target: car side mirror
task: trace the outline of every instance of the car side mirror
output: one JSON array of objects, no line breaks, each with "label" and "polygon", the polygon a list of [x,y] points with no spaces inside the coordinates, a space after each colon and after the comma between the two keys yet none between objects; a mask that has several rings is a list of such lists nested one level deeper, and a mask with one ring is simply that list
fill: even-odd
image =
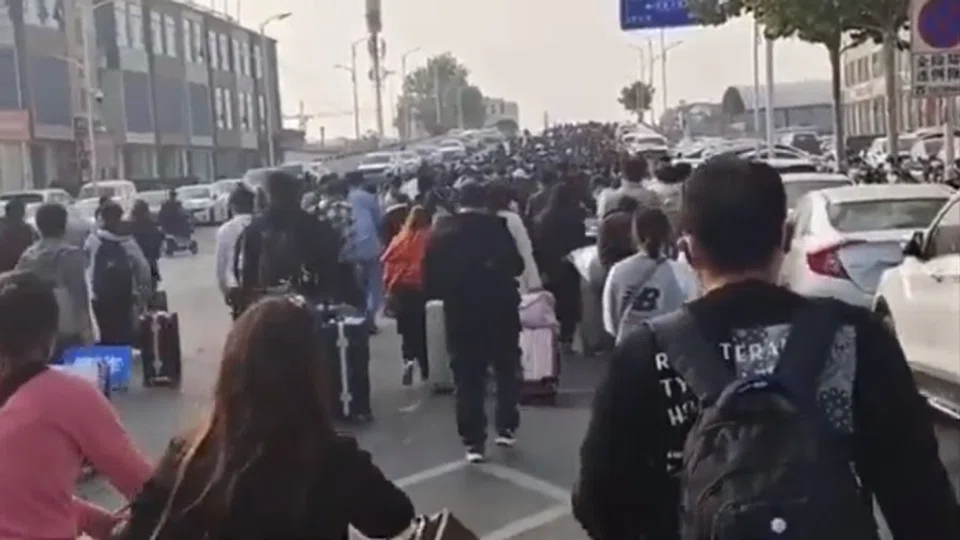
[{"label": "car side mirror", "polygon": [[904,256],[912,257],[920,259],[924,258],[924,244],[925,236],[923,231],[916,231],[910,236],[902,246],[902,252]]}]

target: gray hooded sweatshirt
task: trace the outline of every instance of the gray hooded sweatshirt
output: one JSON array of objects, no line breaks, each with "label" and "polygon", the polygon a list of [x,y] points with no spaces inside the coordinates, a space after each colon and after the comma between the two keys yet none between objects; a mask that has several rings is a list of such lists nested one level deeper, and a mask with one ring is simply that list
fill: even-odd
[{"label": "gray hooded sweatshirt", "polygon": [[149,264],[139,246],[132,236],[115,234],[101,228],[88,236],[85,245],[85,249],[89,263],[88,276],[91,281],[95,271],[96,254],[104,239],[120,242],[132,262],[134,297],[137,306],[143,307],[152,292],[153,285],[151,272]]},{"label": "gray hooded sweatshirt", "polygon": [[55,288],[61,288],[69,298],[69,310],[72,314],[65,313],[62,308],[61,317],[71,317],[71,321],[61,320],[61,329],[70,328],[77,329],[86,344],[92,342],[93,334],[93,326],[90,314],[90,299],[85,273],[86,257],[82,249],[63,239],[58,238],[40,239],[29,247],[21,256],[15,269],[31,272],[51,282]]},{"label": "gray hooded sweatshirt", "polygon": [[602,308],[604,328],[610,335],[615,336],[618,343],[626,336],[642,326],[643,322],[650,318],[676,310],[699,295],[700,286],[694,272],[686,263],[665,259],[653,259],[641,252],[627,258],[613,265],[606,279],[602,296]]}]

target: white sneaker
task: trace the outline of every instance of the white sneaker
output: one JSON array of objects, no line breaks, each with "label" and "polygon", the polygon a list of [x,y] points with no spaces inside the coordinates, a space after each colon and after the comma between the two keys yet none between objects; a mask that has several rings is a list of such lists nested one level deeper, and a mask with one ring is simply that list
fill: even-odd
[{"label": "white sneaker", "polygon": [[516,440],[515,436],[513,432],[509,430],[506,430],[499,433],[495,439],[495,445],[503,447],[514,447],[516,444]]},{"label": "white sneaker", "polygon": [[486,459],[484,454],[482,450],[473,448],[469,448],[466,453],[466,460],[470,463],[476,464],[484,462]]}]

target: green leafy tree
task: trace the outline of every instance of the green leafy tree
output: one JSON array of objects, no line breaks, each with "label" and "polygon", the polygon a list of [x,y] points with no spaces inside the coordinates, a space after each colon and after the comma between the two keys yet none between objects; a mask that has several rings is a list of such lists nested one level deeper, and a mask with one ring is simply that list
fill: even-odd
[{"label": "green leafy tree", "polygon": [[642,122],[646,112],[651,109],[653,99],[654,89],[651,85],[641,80],[638,80],[621,88],[618,97],[618,102],[629,112],[637,115],[638,121]]},{"label": "green leafy tree", "polygon": [[450,54],[443,54],[428,59],[425,65],[408,74],[403,82],[403,91],[398,101],[395,125],[401,134],[408,134],[413,131],[408,123],[422,125],[425,130],[433,135],[441,134],[460,125],[461,121],[465,128],[483,127],[486,117],[483,94],[476,86],[470,85],[468,79],[469,71]]},{"label": "green leafy tree", "polygon": [[[897,34],[905,21],[907,0],[690,0],[691,9],[700,21],[709,25],[721,24],[730,18],[751,12],[763,26],[765,35],[771,38],[797,37],[805,41],[823,45],[827,51],[831,68],[831,82],[837,155],[839,161],[845,160],[845,127],[843,121],[842,78],[842,56],[845,35],[852,35],[850,46],[855,46],[870,38],[886,44],[885,37],[893,36],[889,41],[891,51],[901,44]],[[894,145],[896,140],[897,99],[888,99],[888,132]],[[887,96],[896,96],[896,69],[889,66],[886,70]],[[889,58],[892,66],[895,61],[895,53],[891,52]]]}]

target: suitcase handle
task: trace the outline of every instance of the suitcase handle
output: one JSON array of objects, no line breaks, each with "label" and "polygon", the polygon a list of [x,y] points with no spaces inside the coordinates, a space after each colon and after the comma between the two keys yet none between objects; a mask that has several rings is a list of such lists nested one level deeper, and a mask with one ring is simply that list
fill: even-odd
[{"label": "suitcase handle", "polygon": [[340,359],[340,374],[341,392],[340,397],[343,414],[345,418],[350,416],[351,402],[353,397],[349,389],[348,358],[348,350],[349,342],[346,335],[345,324],[340,319],[337,323],[337,345]]}]

